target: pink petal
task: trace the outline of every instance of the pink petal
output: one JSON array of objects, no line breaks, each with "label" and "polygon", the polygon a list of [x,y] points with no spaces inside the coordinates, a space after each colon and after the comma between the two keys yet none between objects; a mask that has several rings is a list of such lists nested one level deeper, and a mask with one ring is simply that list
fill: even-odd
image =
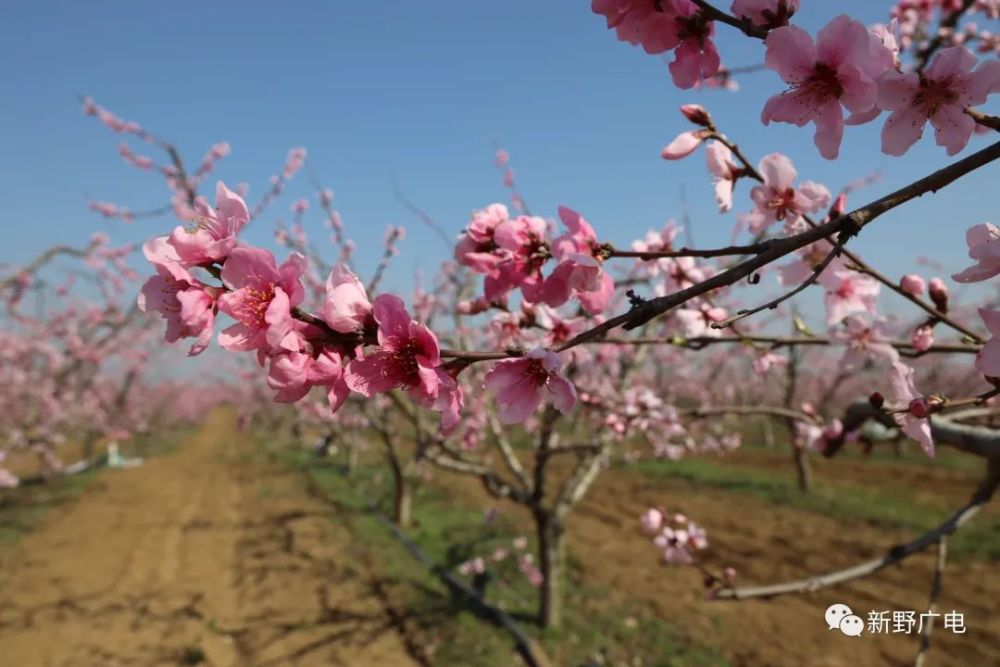
[{"label": "pink petal", "polygon": [[817,58],[813,41],[810,35],[800,28],[793,26],[784,26],[771,31],[767,36],[765,64],[769,68],[776,71],[786,83],[795,84],[805,81],[814,71]]},{"label": "pink petal", "polygon": [[881,136],[882,146],[882,151],[888,155],[901,156],[921,138],[927,118],[921,107],[907,106],[894,111],[887,120],[883,128]]}]

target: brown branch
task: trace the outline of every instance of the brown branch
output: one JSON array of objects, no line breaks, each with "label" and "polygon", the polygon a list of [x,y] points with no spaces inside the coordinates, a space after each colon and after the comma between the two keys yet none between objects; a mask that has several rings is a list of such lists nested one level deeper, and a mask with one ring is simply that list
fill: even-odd
[{"label": "brown branch", "polygon": [[792,593],[808,593],[826,587],[858,579],[872,574],[922,551],[942,538],[952,534],[973,518],[992,497],[1000,481],[1000,463],[990,460],[985,478],[968,503],[939,525],[910,542],[892,547],[882,556],[848,568],[805,579],[766,586],[722,589],[715,594],[714,599],[730,599],[769,598]]},{"label": "brown branch", "polygon": [[74,257],[84,257],[96,246],[96,242],[92,242],[83,248],[75,248],[64,245],[58,245],[50,247],[24,267],[12,267],[12,274],[0,280],[0,288],[6,288],[18,281],[20,276],[33,274],[60,255],[66,255]]},{"label": "brown branch", "polygon": [[721,322],[713,322],[710,326],[714,329],[721,329],[726,328],[745,318],[765,310],[774,309],[783,302],[791,298],[816,282],[822,273],[841,252],[846,238],[841,238],[833,248],[804,281],[795,288],[759,306],[749,309],[740,310],[734,315]]},{"label": "brown branch", "polygon": [[712,20],[716,20],[731,26],[743,32],[747,36],[763,40],[767,37],[768,31],[767,29],[757,26],[747,20],[741,20],[718,9],[704,0],[692,0],[701,10],[701,14],[707,19]]},{"label": "brown branch", "polygon": [[955,10],[940,22],[934,38],[923,48],[916,53],[917,69],[921,71],[926,67],[931,57],[944,43],[944,32],[954,28],[962,17],[971,7],[976,0],[964,0],[962,6]]},{"label": "brown branch", "polygon": [[964,113],[970,116],[979,124],[995,130],[1000,131],[1000,117],[990,115],[968,106],[968,108],[964,109]]},{"label": "brown branch", "polygon": [[661,251],[642,251],[622,250],[609,246],[606,251],[605,258],[634,258],[647,261],[664,258],[696,257],[701,258],[708,258],[754,254],[768,250],[773,244],[773,240],[769,240],[758,243],[740,246],[736,245],[715,249],[693,249],[685,247],[677,250]]},{"label": "brown branch", "polygon": [[784,407],[760,405],[748,406],[737,406],[716,406],[683,410],[679,413],[696,418],[701,418],[722,415],[770,416],[814,423],[818,421],[816,417],[800,410]]},{"label": "brown branch", "polygon": [[188,206],[193,207],[197,195],[193,184],[187,175],[181,156],[175,147],[171,143],[160,141],[160,145],[168,154],[177,172],[177,177],[183,190],[184,190]]},{"label": "brown branch", "polygon": [[[842,343],[831,338],[808,336],[777,336],[748,335],[739,337],[717,337],[705,336],[685,338],[681,336],[664,337],[609,337],[590,342],[598,344],[629,345],[641,346],[656,345],[668,345],[697,351],[714,344],[742,344],[753,343],[769,345],[769,349],[776,349],[800,346],[835,346]],[[982,346],[970,344],[936,344],[923,351],[916,350],[911,342],[900,340],[886,340],[885,343],[900,351],[904,356],[917,357],[934,353],[956,353],[977,354]]]},{"label": "brown branch", "polygon": [[761,253],[686,289],[636,305],[628,312],[612,318],[574,337],[559,347],[557,351],[563,351],[600,337],[617,328],[634,329],[679,305],[713,290],[733,284],[757,270],[792,252],[838,232],[847,232],[853,235],[882,214],[926,193],[935,192],[974,170],[1000,158],[1000,141],[855,210],[796,235],[776,240],[770,250]]},{"label": "brown branch", "polygon": [[[841,252],[853,265],[855,270],[868,275],[920,308],[933,318],[947,325],[976,342],[983,343],[981,337],[922,299],[905,291],[896,283],[863,261],[859,256],[844,247]],[[746,175],[760,182],[764,182],[763,176],[742,152],[738,145],[732,142],[724,135],[718,132],[714,127],[710,128],[712,132],[709,138],[716,140],[726,146],[740,162]],[[819,225],[807,215],[802,215],[803,219],[813,228]]]}]

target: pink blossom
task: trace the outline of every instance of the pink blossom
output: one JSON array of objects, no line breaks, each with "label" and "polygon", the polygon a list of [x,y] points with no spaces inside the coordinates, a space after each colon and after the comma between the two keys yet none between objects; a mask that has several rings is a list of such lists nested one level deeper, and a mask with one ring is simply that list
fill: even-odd
[{"label": "pink blossom", "polygon": [[876,313],[877,301],[880,285],[874,278],[849,269],[840,260],[835,260],[819,279],[820,284],[826,289],[825,302],[827,313],[827,325],[834,325],[850,314],[861,312]]},{"label": "pink blossom", "polygon": [[298,351],[300,346],[298,327],[290,312],[304,300],[304,289],[300,280],[305,270],[306,260],[301,254],[293,253],[279,267],[272,253],[263,249],[251,247],[239,247],[232,250],[222,269],[221,279],[230,291],[219,298],[219,308],[236,320],[235,324],[220,332],[219,344],[229,351],[268,350]]},{"label": "pink blossom", "polygon": [[775,352],[767,351],[756,356],[752,362],[752,369],[755,374],[759,376],[765,376],[774,369],[787,366],[788,362],[788,357]]},{"label": "pink blossom", "polygon": [[745,173],[744,169],[734,161],[732,152],[728,147],[717,141],[712,141],[706,149],[706,159],[709,172],[714,176],[716,200],[720,213],[728,212],[732,207],[732,197],[735,181]]},{"label": "pink blossom", "polygon": [[926,282],[919,274],[906,274],[900,281],[900,288],[906,293],[915,297],[921,297],[926,289]]},{"label": "pink blossom", "polygon": [[831,337],[836,341],[843,343],[847,348],[840,362],[841,368],[848,371],[862,368],[867,360],[886,360],[893,364],[899,360],[899,355],[895,348],[889,343],[889,338],[885,331],[883,322],[878,320],[869,323],[864,317],[854,314],[848,316],[844,319],[845,329],[834,332]]},{"label": "pink blossom", "polygon": [[828,159],[837,159],[843,133],[844,120],[841,104],[853,113],[869,112],[875,104],[878,90],[875,79],[893,65],[893,56],[877,37],[869,33],[865,26],[841,14],[820,31],[816,42],[803,30],[794,26],[779,27],[769,33],[766,42],[766,65],[777,72],[792,89],[768,99],[760,118],[765,125],[773,121],[791,123],[801,127],[811,121],[816,125],[814,141],[822,156]]},{"label": "pink blossom", "polygon": [[523,215],[504,221],[495,228],[493,236],[495,243],[507,253],[507,257],[497,268],[496,275],[489,275],[484,284],[487,300],[494,301],[501,299],[507,292],[516,287],[521,287],[525,298],[532,302],[544,301],[541,291],[544,278],[541,273],[541,268],[551,256],[546,239],[548,226],[543,218]]},{"label": "pink blossom", "polygon": [[649,54],[658,54],[670,50],[675,50],[675,59],[669,66],[675,85],[682,88],[691,88],[704,78],[714,77],[720,66],[719,54],[711,38],[715,28],[712,22],[704,18],[697,5],[689,0],[592,0],[592,11],[606,17],[608,27],[616,30],[619,39],[634,44],[641,44]]},{"label": "pink blossom", "polygon": [[982,308],[978,312],[992,337],[978,353],[975,364],[977,369],[988,377],[1000,377],[1000,311]]},{"label": "pink blossom", "polygon": [[243,198],[219,181],[217,185],[216,208],[212,209],[204,198],[199,197],[195,201],[195,227],[189,230],[182,226],[177,226],[171,235],[169,241],[185,265],[199,265],[224,260],[236,245],[236,237],[249,220],[250,215]]},{"label": "pink blossom", "polygon": [[653,534],[660,530],[664,519],[663,514],[659,509],[651,508],[641,515],[640,520],[643,530],[648,533]]},{"label": "pink blossom", "polygon": [[461,390],[453,378],[442,368],[439,345],[436,335],[425,326],[411,319],[402,300],[392,294],[382,294],[373,302],[373,316],[378,328],[378,348],[351,362],[345,374],[345,380],[350,389],[368,397],[397,388],[405,389],[415,401],[442,413],[442,427],[447,431],[457,426],[462,400]]},{"label": "pink blossom", "polygon": [[537,348],[527,353],[524,357],[500,362],[485,376],[484,387],[495,393],[498,405],[498,417],[504,424],[523,423],[536,411],[547,392],[554,407],[564,414],[571,411],[576,401],[576,390],[572,383],[559,373],[561,361],[557,354],[548,350]]},{"label": "pink blossom", "polygon": [[557,347],[585,329],[587,324],[583,318],[566,319],[553,309],[543,304],[539,304],[534,307],[536,324],[547,331],[544,341],[548,347]]},{"label": "pink blossom", "polygon": [[907,412],[893,414],[894,419],[906,435],[920,443],[925,453],[930,457],[934,458],[934,445],[931,433],[931,426],[927,419],[917,417],[909,411],[912,403],[917,399],[924,399],[917,390],[912,379],[913,369],[900,362],[895,362],[890,373],[890,383],[895,402],[899,405],[906,406]]},{"label": "pink blossom", "polygon": [[543,285],[542,298],[549,306],[556,307],[565,303],[574,292],[585,309],[592,314],[598,314],[606,308],[614,293],[614,281],[603,269],[602,248],[592,227],[578,212],[560,205],[558,212],[567,232],[555,239],[551,246],[551,252],[559,264]]},{"label": "pink blossom", "polygon": [[790,19],[799,8],[800,0],[734,0],[731,6],[731,13],[738,18],[748,20],[755,25],[770,29],[778,28],[782,26],[788,25]]},{"label": "pink blossom", "polygon": [[718,337],[722,331],[710,325],[721,322],[727,318],[727,311],[723,308],[703,305],[696,308],[679,308],[674,311],[674,315],[684,328],[684,335],[689,338],[708,337]]},{"label": "pink blossom", "polygon": [[973,70],[977,62],[976,57],[964,47],[955,46],[943,49],[935,55],[929,66],[923,73],[888,71],[880,78],[878,89],[878,106],[892,112],[882,130],[882,151],[897,156],[904,154],[922,135],[925,124],[929,121],[934,127],[937,144],[946,148],[948,155],[955,155],[967,145],[977,123],[964,112],[964,108],[985,103],[990,94],[1000,90],[1000,62],[993,60],[984,62]]},{"label": "pink blossom", "polygon": [[20,481],[16,476],[4,467],[0,467],[0,488],[15,488],[19,485]]},{"label": "pink blossom", "polygon": [[146,243],[143,247],[144,255],[155,267],[157,273],[145,282],[138,297],[138,306],[143,312],[156,311],[167,321],[165,340],[172,343],[182,338],[193,337],[197,339],[189,351],[189,356],[197,355],[206,349],[211,339],[215,318],[216,302],[214,289],[195,279],[180,263],[175,251],[167,242],[165,237],[159,237]]},{"label": "pink blossom", "polygon": [[323,348],[317,354],[298,352],[282,352],[271,357],[267,383],[275,391],[275,401],[289,403],[298,401],[306,395],[313,386],[326,386],[328,399],[332,410],[336,411],[348,397],[349,390],[343,378],[343,362],[340,354],[330,348]]},{"label": "pink blossom", "polygon": [[461,264],[480,274],[495,275],[499,264],[504,259],[494,239],[494,235],[498,226],[510,218],[507,209],[503,204],[493,204],[482,210],[475,212],[469,224],[460,237],[454,251],[455,259]]},{"label": "pink blossom", "polygon": [[951,276],[955,281],[963,283],[979,282],[1000,274],[1000,228],[990,223],[985,223],[969,228],[966,233],[966,239],[969,249],[968,254],[977,264]]},{"label": "pink blossom", "polygon": [[790,159],[780,153],[773,153],[764,157],[757,167],[764,180],[763,184],[754,187],[750,194],[755,206],[749,216],[751,232],[758,233],[777,221],[795,222],[803,215],[817,212],[828,206],[831,198],[829,190],[825,186],[808,180],[795,187],[797,173]]},{"label": "pink blossom", "polygon": [[[698,6],[689,0],[671,0],[676,15],[674,21],[677,37],[681,40],[675,51],[675,59],[669,66],[674,84],[681,88],[690,89],[703,80],[713,77],[719,72],[721,61],[717,48],[711,38],[714,33],[714,23],[705,19]],[[662,4],[666,5],[670,0],[664,0]]]},{"label": "pink blossom", "polygon": [[364,285],[353,271],[345,265],[339,263],[331,271],[326,282],[326,296],[323,303],[323,318],[332,329],[342,333],[349,333],[363,330],[370,319],[372,310]]}]

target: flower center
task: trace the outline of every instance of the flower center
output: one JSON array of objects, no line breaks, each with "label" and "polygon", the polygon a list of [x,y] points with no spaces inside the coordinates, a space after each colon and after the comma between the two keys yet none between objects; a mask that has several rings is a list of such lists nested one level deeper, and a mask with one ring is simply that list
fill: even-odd
[{"label": "flower center", "polygon": [[420,381],[419,374],[419,365],[417,360],[418,348],[416,343],[412,338],[399,341],[393,345],[388,362],[381,370],[383,377],[395,377],[397,387],[406,387],[418,385]]},{"label": "flower center", "polygon": [[843,88],[835,70],[824,63],[816,63],[812,75],[797,87],[796,95],[803,104],[815,109],[833,99],[839,99],[843,93]]},{"label": "flower center", "polygon": [[540,360],[534,359],[529,362],[525,375],[530,383],[537,388],[544,386],[548,383],[550,375]]},{"label": "flower center", "polygon": [[269,283],[243,288],[239,291],[240,298],[233,311],[233,317],[251,329],[262,329],[266,328],[265,314],[275,294],[275,284]]},{"label": "flower center", "polygon": [[774,191],[774,195],[767,203],[767,207],[774,211],[775,218],[778,220],[784,220],[787,216],[789,212],[793,207],[795,192],[793,188],[788,188],[783,191]]},{"label": "flower center", "polygon": [[933,116],[940,108],[957,102],[958,96],[952,87],[950,80],[934,80],[922,79],[919,92],[914,97],[913,102],[918,105],[923,105],[927,116]]}]

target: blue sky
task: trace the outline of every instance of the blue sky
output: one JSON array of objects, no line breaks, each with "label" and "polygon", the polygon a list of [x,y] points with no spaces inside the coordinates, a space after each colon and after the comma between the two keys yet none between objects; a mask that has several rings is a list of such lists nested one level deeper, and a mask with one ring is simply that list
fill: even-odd
[{"label": "blue sky", "polygon": [[[833,189],[880,168],[885,178],[852,200],[857,205],[925,174],[948,160],[929,135],[902,160],[881,155],[877,146],[881,122],[848,130],[840,162],[824,162],[812,144],[812,130],[780,125],[762,128],[758,115],[765,99],[783,87],[772,71],[743,76],[741,93],[680,91],[671,84],[665,61],[616,40],[586,1],[422,2],[383,0],[376,2],[55,2],[6,0],[0,10],[0,79],[5,94],[0,109],[0,159],[4,238],[0,262],[22,262],[55,242],[82,244],[95,229],[105,229],[117,240],[139,240],[164,232],[176,223],[170,217],[126,224],[105,222],[86,209],[88,199],[108,200],[142,210],[164,204],[166,191],[159,179],[126,166],[116,154],[117,137],[79,112],[79,93],[175,142],[192,163],[213,143],[226,139],[234,148],[217,173],[228,182],[249,181],[254,202],[293,145],[308,147],[310,171],[337,193],[336,204],[359,247],[358,264],[363,273],[374,267],[386,224],[405,224],[409,233],[388,285],[407,285],[414,269],[430,272],[445,253],[444,245],[392,198],[394,176],[408,195],[452,233],[461,230],[471,210],[506,197],[491,159],[496,143],[508,148],[523,193],[533,212],[552,217],[561,203],[585,213],[603,238],[622,245],[681,213],[680,190],[685,187],[698,246],[727,244],[734,217],[717,214],[701,153],[677,164],[659,159],[661,146],[688,127],[676,107],[695,100],[709,107],[720,125],[754,160],[773,150],[789,154],[802,177],[823,182]],[[964,229],[989,219],[995,209],[996,167],[978,172],[935,197],[928,197],[891,213],[863,233],[854,246],[892,276],[916,268],[915,255],[931,255],[951,269],[964,266]],[[795,22],[813,33],[841,10],[869,23],[884,20],[889,2],[806,0]],[[725,63],[735,67],[762,62],[763,46],[722,27],[718,39]],[[263,243],[296,197],[314,194],[304,174],[248,233],[249,240]],[[748,208],[747,184],[739,185],[736,210]],[[313,235],[323,236],[318,216],[312,216]],[[978,137],[966,152],[986,144]]]}]

